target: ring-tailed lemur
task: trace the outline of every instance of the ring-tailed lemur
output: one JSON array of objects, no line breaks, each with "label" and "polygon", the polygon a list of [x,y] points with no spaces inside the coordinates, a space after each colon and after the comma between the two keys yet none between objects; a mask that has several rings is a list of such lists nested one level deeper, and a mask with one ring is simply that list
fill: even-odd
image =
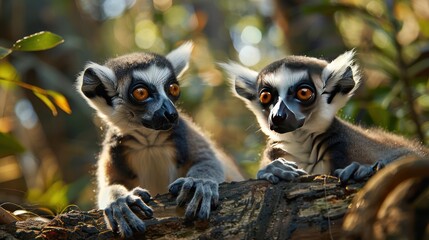
[{"label": "ring-tailed lemur", "polygon": [[361,180],[370,176],[385,165],[405,155],[429,156],[429,151],[420,144],[378,129],[365,129],[342,120],[335,116],[338,110],[344,106],[358,87],[361,79],[358,67],[354,60],[354,51],[348,51],[329,63],[323,60],[302,56],[290,56],[270,64],[258,73],[236,63],[220,64],[229,73],[235,95],[242,99],[250,110],[255,114],[262,130],[269,138],[257,177],[275,183],[281,180],[290,180],[307,172],[311,174],[333,174],[339,177],[343,183],[351,179]]},{"label": "ring-tailed lemur", "polygon": [[225,180],[241,180],[242,176],[233,162],[224,157],[189,119],[177,110],[174,104],[179,99],[180,91],[178,78],[187,68],[193,44],[188,42],[169,53],[166,57],[150,53],[134,53],[111,59],[103,65],[89,62],[78,78],[77,89],[107,126],[103,148],[97,163],[98,197],[98,207],[104,211],[106,221],[111,229],[129,238],[134,232],[145,232],[145,224],[135,213],[139,213],[148,216],[152,216],[152,209],[145,204],[151,197],[149,193],[154,194],[164,193],[168,190],[177,197],[177,203],[182,206],[190,194],[195,192],[186,209],[185,217],[192,218],[208,219],[212,205],[216,205],[219,198],[217,185]]}]

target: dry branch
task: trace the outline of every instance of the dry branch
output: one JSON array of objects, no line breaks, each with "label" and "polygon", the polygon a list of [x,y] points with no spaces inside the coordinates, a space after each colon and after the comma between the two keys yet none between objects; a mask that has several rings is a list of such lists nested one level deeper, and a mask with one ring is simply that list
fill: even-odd
[{"label": "dry branch", "polygon": [[[296,182],[283,182],[273,185],[265,181],[250,180],[241,182],[225,183],[220,186],[220,205],[213,211],[209,221],[190,221],[183,218],[184,208],[176,207],[175,200],[170,194],[158,195],[149,203],[154,209],[154,217],[146,220],[147,230],[144,236],[136,236],[137,239],[303,239],[429,239],[429,159],[422,159],[414,157],[407,157],[389,165],[374,176],[361,191],[362,183],[357,183],[346,186],[340,185],[336,178],[321,176],[308,176],[299,178]],[[0,239],[118,239],[118,235],[106,229],[102,212],[98,210],[88,211],[74,211],[59,215],[47,222],[36,219],[31,219],[0,225]]]},{"label": "dry branch", "polygon": [[[148,227],[144,238],[149,239],[284,239],[290,238],[303,239],[340,238],[342,220],[353,197],[362,184],[356,184],[342,187],[335,178],[316,176],[301,177],[297,182],[287,183],[283,182],[276,185],[272,185],[265,181],[250,180],[242,182],[226,183],[220,185],[220,206],[215,209],[208,221],[188,221],[183,218],[184,209],[176,206],[174,199],[170,194],[158,195],[149,203],[154,209],[154,217],[145,221]],[[101,211],[94,210],[88,212],[74,211],[59,215],[47,223],[31,219],[10,224],[0,226],[0,239],[113,239],[119,237],[106,229]]]}]

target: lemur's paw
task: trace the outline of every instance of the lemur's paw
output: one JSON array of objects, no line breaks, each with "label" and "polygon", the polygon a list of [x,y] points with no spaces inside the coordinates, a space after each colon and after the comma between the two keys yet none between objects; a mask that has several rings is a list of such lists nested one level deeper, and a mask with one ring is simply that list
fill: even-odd
[{"label": "lemur's paw", "polygon": [[258,171],[257,175],[257,179],[267,180],[272,183],[275,184],[282,180],[285,181],[291,181],[299,176],[308,174],[303,169],[299,169],[297,165],[294,162],[288,161],[282,158],[278,158],[270,163],[265,167]]},{"label": "lemur's paw", "polygon": [[137,213],[146,216],[150,217],[154,214],[151,208],[143,202],[150,199],[150,194],[145,190],[141,188],[135,188],[130,192],[126,195],[118,198],[107,206],[104,210],[104,214],[106,222],[108,226],[113,232],[118,233],[123,237],[127,238],[132,237],[134,233],[144,233],[146,229],[145,223],[137,216]]},{"label": "lemur's paw", "polygon": [[[192,198],[188,204],[185,213],[185,218],[190,219],[196,218],[204,220],[208,219],[210,214],[211,208],[217,206],[219,199],[218,187],[218,183],[212,180],[202,179],[188,177],[186,178],[180,178],[170,184],[169,189],[170,193],[174,195],[178,195],[176,201],[179,206],[185,205],[187,199],[192,196]],[[195,190],[193,196],[191,195],[193,190]]]},{"label": "lemur's paw", "polygon": [[131,190],[131,194],[132,194],[139,197],[145,202],[147,203],[148,202],[151,200],[151,196],[149,192],[147,190],[140,187],[137,187]]},{"label": "lemur's paw", "polygon": [[360,181],[364,180],[370,177],[377,171],[383,167],[385,165],[381,162],[378,162],[372,165],[364,165],[356,162],[352,162],[352,163],[343,169],[336,169],[334,173],[334,176],[338,177],[342,183],[346,183],[351,180]]}]

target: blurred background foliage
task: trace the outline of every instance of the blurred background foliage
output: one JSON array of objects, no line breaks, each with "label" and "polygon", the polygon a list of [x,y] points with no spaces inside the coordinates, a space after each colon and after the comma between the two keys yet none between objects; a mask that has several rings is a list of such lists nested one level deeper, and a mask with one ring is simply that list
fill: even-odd
[{"label": "blurred background foliage", "polygon": [[[265,140],[254,118],[241,101],[233,97],[222,73],[215,64],[232,59],[256,70],[289,54],[307,55],[331,60],[346,50],[355,48],[365,81],[356,95],[340,114],[343,118],[368,126],[377,126],[426,143],[429,137],[429,2],[425,0],[396,1],[362,0],[317,1],[283,0],[214,0],[87,0],[64,1],[44,0],[0,0],[0,47],[10,47],[17,39],[41,31],[52,31],[65,39],[64,43],[52,49],[40,52],[15,52],[0,61],[0,78],[18,79],[22,82],[59,92],[66,97],[72,111],[71,116],[60,110],[56,116],[28,90],[0,84],[0,134],[13,136],[26,151],[0,158],[0,205],[8,208],[47,206],[58,213],[70,204],[77,204],[82,210],[94,207],[93,171],[103,132],[102,126],[92,111],[74,89],[74,79],[88,61],[103,63],[108,58],[135,51],[151,51],[164,54],[185,40],[195,41],[190,68],[183,82],[183,94],[179,104],[220,146],[243,167],[250,177],[254,176]],[[0,142],[0,149],[10,149],[10,142]]]}]

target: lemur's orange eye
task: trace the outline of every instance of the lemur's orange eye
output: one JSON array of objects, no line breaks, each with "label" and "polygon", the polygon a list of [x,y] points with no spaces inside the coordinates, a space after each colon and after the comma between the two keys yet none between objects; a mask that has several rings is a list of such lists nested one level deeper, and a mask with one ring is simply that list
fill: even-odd
[{"label": "lemur's orange eye", "polygon": [[264,91],[260,94],[259,99],[262,104],[266,104],[270,103],[272,99],[272,95],[271,93],[267,91]]},{"label": "lemur's orange eye", "polygon": [[133,96],[135,100],[139,101],[143,101],[147,99],[149,97],[149,93],[147,89],[142,87],[137,87],[139,88],[134,89],[132,93],[132,97]]},{"label": "lemur's orange eye", "polygon": [[301,101],[306,101],[311,100],[314,94],[312,89],[308,87],[303,87],[299,89],[298,90],[296,93],[296,98]]},{"label": "lemur's orange eye", "polygon": [[180,86],[178,84],[174,83],[172,84],[170,84],[169,89],[170,94],[175,97],[178,97],[180,94]]}]

